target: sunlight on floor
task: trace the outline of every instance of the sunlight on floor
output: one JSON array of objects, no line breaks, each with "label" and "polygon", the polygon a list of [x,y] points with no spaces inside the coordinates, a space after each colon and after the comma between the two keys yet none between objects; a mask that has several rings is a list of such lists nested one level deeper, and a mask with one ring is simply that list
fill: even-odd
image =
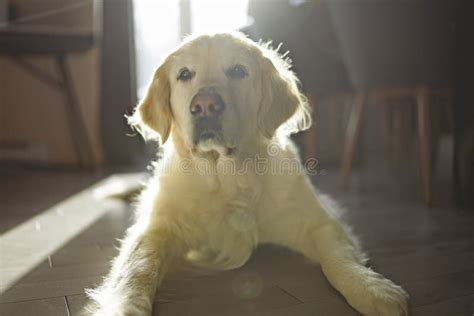
[{"label": "sunlight on floor", "polygon": [[6,232],[0,236],[0,247],[2,255],[0,262],[0,273],[1,277],[0,294],[7,289],[69,241],[93,224],[107,212],[121,208],[126,207],[126,203],[119,199],[113,199],[109,197],[120,197],[130,191],[134,191],[141,186],[145,178],[145,174],[139,173],[136,174],[113,175],[55,205]]}]

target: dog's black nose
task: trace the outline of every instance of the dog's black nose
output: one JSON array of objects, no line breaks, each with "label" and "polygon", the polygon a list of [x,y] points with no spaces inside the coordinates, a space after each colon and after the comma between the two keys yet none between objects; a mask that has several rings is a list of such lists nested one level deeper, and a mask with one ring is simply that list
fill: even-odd
[{"label": "dog's black nose", "polygon": [[212,90],[203,89],[195,95],[191,102],[190,109],[190,113],[195,117],[207,117],[218,116],[224,112],[225,108],[225,104],[219,94]]}]

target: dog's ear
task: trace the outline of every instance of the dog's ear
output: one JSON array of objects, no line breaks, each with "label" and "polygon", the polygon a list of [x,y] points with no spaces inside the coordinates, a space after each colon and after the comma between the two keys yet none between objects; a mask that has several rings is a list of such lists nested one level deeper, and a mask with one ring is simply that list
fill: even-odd
[{"label": "dog's ear", "polygon": [[155,72],[153,79],[143,100],[138,104],[133,115],[128,118],[128,123],[146,139],[156,139],[159,134],[160,142],[163,145],[167,140],[171,130],[172,120],[172,116],[170,100],[170,86],[168,72],[169,66],[169,62],[167,59]]},{"label": "dog's ear", "polygon": [[307,99],[300,91],[298,86],[299,82],[296,76],[290,69],[290,65],[289,60],[280,55],[266,46],[262,46],[261,49],[262,56],[261,60],[263,73],[262,78],[262,98],[258,114],[258,124],[260,132],[267,138],[272,139],[277,130],[287,135],[310,128],[311,120],[310,108],[308,104]]}]

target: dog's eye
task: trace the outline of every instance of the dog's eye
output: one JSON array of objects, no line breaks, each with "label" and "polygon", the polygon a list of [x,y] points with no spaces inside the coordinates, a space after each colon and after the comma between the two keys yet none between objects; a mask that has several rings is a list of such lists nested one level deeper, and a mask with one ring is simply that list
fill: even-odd
[{"label": "dog's eye", "polygon": [[227,77],[231,78],[232,79],[242,79],[248,75],[248,73],[244,66],[240,65],[241,64],[237,64],[227,70],[226,73]]},{"label": "dog's eye", "polygon": [[180,71],[177,79],[181,81],[189,81],[194,76],[194,72],[191,71],[187,68],[182,68]]}]

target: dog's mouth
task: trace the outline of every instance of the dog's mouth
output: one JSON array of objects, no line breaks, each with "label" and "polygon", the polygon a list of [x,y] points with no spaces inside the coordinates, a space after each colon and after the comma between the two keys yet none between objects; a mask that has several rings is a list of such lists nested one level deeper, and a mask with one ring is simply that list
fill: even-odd
[{"label": "dog's mouth", "polygon": [[197,131],[195,131],[193,138],[193,144],[194,146],[198,146],[207,143],[215,143],[213,144],[224,146],[225,141],[222,132],[223,131],[207,128],[206,129]]},{"label": "dog's mouth", "polygon": [[201,143],[203,144],[196,145],[191,148],[191,152],[195,155],[199,156],[205,153],[214,152],[222,156],[227,157],[232,157],[236,155],[237,149],[236,147],[228,147],[218,146],[214,144],[210,143]]},{"label": "dog's mouth", "polygon": [[214,141],[218,143],[223,143],[223,130],[222,125],[219,119],[206,117],[202,117],[194,121],[193,140],[194,145],[198,145],[199,143],[204,142]]},{"label": "dog's mouth", "polygon": [[195,120],[194,125],[192,142],[193,140],[193,145],[191,149],[194,154],[197,154],[214,151],[221,155],[229,157],[234,155],[236,152],[236,147],[232,145],[229,145],[229,141],[225,138],[221,120],[217,118],[213,118],[203,117]]},{"label": "dog's mouth", "polygon": [[211,132],[207,132],[201,135],[200,139],[197,142],[196,141],[191,149],[192,153],[197,155],[202,154],[208,152],[215,152],[223,156],[230,157],[236,154],[237,148],[233,146],[229,146],[225,145],[223,140],[217,135]]},{"label": "dog's mouth", "polygon": [[235,146],[229,146],[225,140],[221,129],[216,130],[211,128],[206,128],[202,130],[195,130],[193,141],[193,146],[191,149],[194,154],[197,154],[214,151],[224,156],[231,156],[235,154],[236,150]]},{"label": "dog's mouth", "polygon": [[197,143],[200,141],[204,141],[214,139],[218,139],[220,138],[218,133],[216,131],[210,130],[206,130],[202,132],[201,132],[199,136],[198,137]]}]

